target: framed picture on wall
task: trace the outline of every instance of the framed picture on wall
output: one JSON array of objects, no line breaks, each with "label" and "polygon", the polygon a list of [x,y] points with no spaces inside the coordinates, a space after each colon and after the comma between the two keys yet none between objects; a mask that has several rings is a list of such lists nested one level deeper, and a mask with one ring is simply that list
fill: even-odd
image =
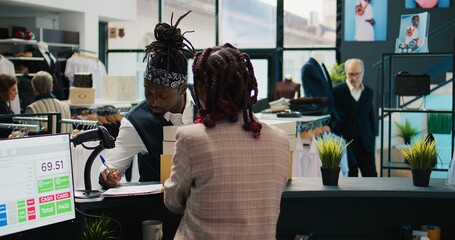
[{"label": "framed picture on wall", "polygon": [[344,11],[343,15],[344,23],[344,41],[387,41],[387,8],[388,0],[344,0]]},{"label": "framed picture on wall", "polygon": [[428,52],[428,40],[429,24],[430,16],[427,11],[422,13],[406,14],[401,16],[399,37],[396,40],[395,53],[421,53]]},{"label": "framed picture on wall", "polygon": [[452,0],[405,0],[405,8],[408,9],[420,8],[424,9],[435,8],[449,8],[450,6],[450,1]]}]

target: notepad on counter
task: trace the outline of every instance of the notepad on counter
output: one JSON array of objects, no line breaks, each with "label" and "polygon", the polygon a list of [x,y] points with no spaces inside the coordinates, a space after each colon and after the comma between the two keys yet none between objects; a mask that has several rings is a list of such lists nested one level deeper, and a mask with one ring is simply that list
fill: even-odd
[{"label": "notepad on counter", "polygon": [[113,197],[132,196],[147,195],[160,193],[163,188],[163,184],[148,184],[146,185],[134,185],[122,186],[115,188],[110,188],[101,194],[105,197]]}]

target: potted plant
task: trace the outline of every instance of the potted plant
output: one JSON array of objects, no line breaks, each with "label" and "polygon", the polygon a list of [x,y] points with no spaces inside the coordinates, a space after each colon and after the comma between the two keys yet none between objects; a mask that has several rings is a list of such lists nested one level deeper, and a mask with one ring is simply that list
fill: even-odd
[{"label": "potted plant", "polygon": [[317,138],[316,141],[317,141],[316,145],[317,149],[321,162],[321,173],[322,177],[323,185],[335,186],[338,185],[338,181],[340,169],[339,165],[342,157],[345,152],[346,148],[350,143],[350,142],[346,144],[345,140],[340,137],[333,134],[327,134]]},{"label": "potted plant", "polygon": [[404,144],[408,145],[409,144],[410,144],[412,137],[413,137],[419,134],[420,132],[419,130],[411,126],[411,124],[408,119],[406,119],[404,124],[398,123],[400,122],[395,122],[396,125],[398,129],[398,136],[403,138]]},{"label": "potted plant", "polygon": [[403,155],[408,161],[411,167],[413,182],[414,186],[428,186],[432,168],[437,157],[436,142],[435,140],[431,141],[426,139],[414,138],[412,144],[400,150]]},{"label": "potted plant", "polygon": [[343,82],[346,80],[346,76],[344,67],[345,63],[343,62],[339,64],[337,63],[335,63],[330,74],[330,76],[332,83],[334,86],[338,84],[339,83]]},{"label": "potted plant", "polygon": [[85,240],[98,240],[119,239],[118,233],[115,229],[117,224],[120,225],[115,219],[108,217],[102,214],[101,216],[97,216],[93,215],[85,218],[85,228],[83,233]]}]

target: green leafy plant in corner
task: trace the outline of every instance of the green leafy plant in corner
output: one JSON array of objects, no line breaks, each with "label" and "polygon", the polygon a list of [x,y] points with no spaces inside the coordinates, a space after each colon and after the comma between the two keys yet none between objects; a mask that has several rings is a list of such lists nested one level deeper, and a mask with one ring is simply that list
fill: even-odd
[{"label": "green leafy plant in corner", "polygon": [[102,215],[98,217],[85,217],[85,228],[83,234],[86,240],[100,240],[119,239],[117,231],[115,230],[117,222],[112,218]]},{"label": "green leafy plant in corner", "polygon": [[339,83],[346,81],[345,67],[345,63],[343,62],[339,64],[337,63],[335,63],[330,74],[330,76],[332,83],[334,86]]},{"label": "green leafy plant in corner", "polygon": [[404,144],[410,144],[412,138],[420,133],[421,132],[417,129],[411,126],[411,123],[410,123],[407,118],[404,124],[397,122],[395,122],[395,123],[398,128],[398,136],[403,138]]},{"label": "green leafy plant in corner", "polygon": [[315,140],[317,141],[316,146],[321,162],[322,168],[335,168],[339,167],[341,159],[347,147],[352,141],[346,144],[344,140],[340,137],[332,134],[329,134],[322,137],[319,137]]},{"label": "green leafy plant in corner", "polygon": [[418,138],[414,138],[411,145],[400,150],[403,155],[409,163],[412,169],[431,169],[434,164],[437,156],[436,141],[429,141],[422,139]]}]

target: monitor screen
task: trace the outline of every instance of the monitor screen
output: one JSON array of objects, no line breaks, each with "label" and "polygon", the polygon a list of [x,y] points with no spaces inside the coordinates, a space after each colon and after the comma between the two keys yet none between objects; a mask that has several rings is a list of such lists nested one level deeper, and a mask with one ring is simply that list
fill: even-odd
[{"label": "monitor screen", "polygon": [[76,218],[75,213],[70,144],[69,134],[50,135],[0,140],[0,237]]}]

